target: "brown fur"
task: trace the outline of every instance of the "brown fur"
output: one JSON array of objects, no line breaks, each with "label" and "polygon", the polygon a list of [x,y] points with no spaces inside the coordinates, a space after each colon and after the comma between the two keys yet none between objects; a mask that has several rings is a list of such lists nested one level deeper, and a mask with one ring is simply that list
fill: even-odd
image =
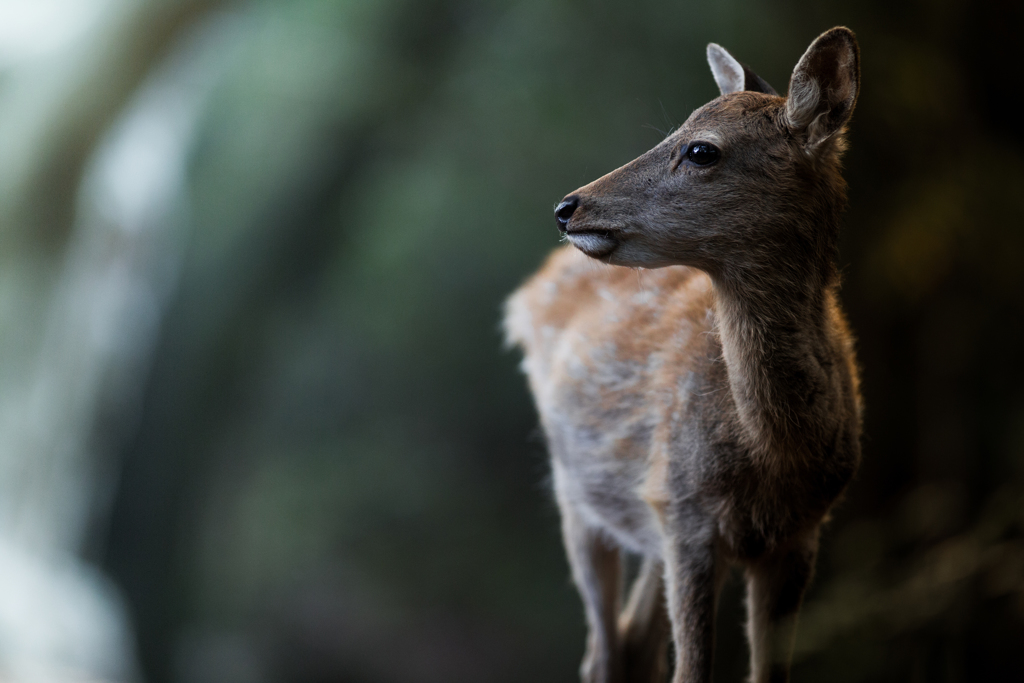
[{"label": "brown fur", "polygon": [[[819,37],[798,62],[786,99],[715,45],[708,52],[723,95],[695,112],[681,128],[648,153],[566,197],[577,206],[561,224],[573,246],[563,247],[507,302],[507,337],[525,351],[524,366],[549,444],[565,545],[591,630],[581,676],[588,683],[649,682],[664,674],[664,645],[670,630],[676,653],[674,683],[710,681],[715,607],[719,588],[730,562],[746,567],[752,682],[787,681],[798,607],[812,573],[820,524],[854,473],[859,459],[860,407],[852,340],[838,303],[837,242],[846,189],[838,171],[843,132],[859,90],[859,54],[852,31],[837,27]],[[646,558],[627,606],[621,609],[620,548]],[[692,141],[711,142],[722,151],[717,163],[701,166],[687,160],[684,152]]]}]

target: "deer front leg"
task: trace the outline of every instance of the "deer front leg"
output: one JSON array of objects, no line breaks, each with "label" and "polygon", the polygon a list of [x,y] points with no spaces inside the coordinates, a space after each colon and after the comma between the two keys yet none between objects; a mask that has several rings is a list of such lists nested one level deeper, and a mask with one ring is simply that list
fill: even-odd
[{"label": "deer front leg", "polygon": [[583,602],[589,631],[586,651],[580,671],[582,683],[621,683],[622,665],[616,631],[616,623],[620,602],[622,576],[619,550],[603,534],[600,530],[586,524],[573,503],[560,494],[558,500],[561,511],[563,538],[573,577]]},{"label": "deer front leg", "polygon": [[646,556],[632,587],[627,605],[619,616],[618,635],[622,650],[624,683],[664,683],[667,675],[667,651],[670,628],[665,602],[664,575],[664,565],[657,557]]},{"label": "deer front leg", "polygon": [[666,591],[676,655],[676,663],[672,683],[710,683],[712,674],[715,614],[718,593],[726,568],[717,556],[713,531],[706,525],[686,524],[684,529],[667,538],[665,552],[666,572]]},{"label": "deer front leg", "polygon": [[747,567],[747,607],[748,613],[747,632],[751,654],[751,683],[785,683],[789,680],[790,664],[795,638],[798,612],[804,592],[812,577],[817,548],[816,538],[776,552]]}]

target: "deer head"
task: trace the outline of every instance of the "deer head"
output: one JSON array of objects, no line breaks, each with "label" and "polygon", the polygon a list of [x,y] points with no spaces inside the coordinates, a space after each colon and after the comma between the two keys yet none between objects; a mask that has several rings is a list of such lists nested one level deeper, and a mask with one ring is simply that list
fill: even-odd
[{"label": "deer head", "polygon": [[825,268],[834,261],[838,211],[844,203],[844,184],[837,171],[844,127],[854,108],[859,88],[859,51],[853,32],[838,26],[816,38],[796,65],[786,98],[777,95],[770,85],[716,44],[708,45],[708,60],[722,95],[695,111],[677,131],[639,158],[566,196],[555,210],[557,225],[568,241],[585,254],[611,264],[649,268],[680,264],[699,267],[716,278],[728,278],[731,273],[763,271],[767,268],[802,269]]}]

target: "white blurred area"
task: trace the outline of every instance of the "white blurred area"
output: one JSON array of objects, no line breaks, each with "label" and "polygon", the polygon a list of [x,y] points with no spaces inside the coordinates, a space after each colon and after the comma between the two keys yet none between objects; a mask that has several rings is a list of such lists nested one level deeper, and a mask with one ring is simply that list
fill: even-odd
[{"label": "white blurred area", "polygon": [[7,69],[15,65],[58,52],[93,29],[107,7],[111,4],[110,0],[3,0],[0,4],[0,68]]},{"label": "white blurred area", "polygon": [[[137,407],[164,306],[172,291],[186,236],[184,170],[196,123],[222,57],[211,46],[214,34],[223,35],[227,21],[206,21],[202,30],[185,30],[206,2],[105,0],[0,0],[0,281],[0,683],[138,680],[131,629],[116,587],[80,557],[91,524],[102,518],[113,480],[111,461],[124,434],[109,430],[110,417],[127,428]],[[166,25],[180,21],[184,38]]]}]

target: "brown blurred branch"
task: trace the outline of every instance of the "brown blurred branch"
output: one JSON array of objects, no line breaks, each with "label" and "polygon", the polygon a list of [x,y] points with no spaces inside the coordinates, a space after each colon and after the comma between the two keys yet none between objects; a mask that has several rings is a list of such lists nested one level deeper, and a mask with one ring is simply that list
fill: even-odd
[{"label": "brown blurred branch", "polygon": [[1021,492],[1011,484],[996,492],[974,526],[960,534],[945,539],[922,551],[896,581],[889,580],[880,572],[853,572],[837,576],[824,586],[819,597],[806,605],[801,616],[796,658],[803,658],[827,648],[832,641],[864,628],[878,628],[889,637],[918,628],[946,612],[959,597],[978,591],[990,598],[1007,597],[1016,601],[1017,610],[1024,615],[1024,540],[1009,537],[1017,525],[1024,523]]},{"label": "brown blurred branch", "polygon": [[[111,23],[97,30],[99,34],[78,50],[67,51],[57,69],[63,74],[48,85],[51,91],[41,94],[42,103],[35,103],[41,111],[19,116],[0,143],[0,148],[17,146],[30,151],[21,159],[7,153],[7,168],[0,172],[0,239],[21,241],[52,249],[63,245],[69,233],[74,213],[76,193],[86,163],[96,143],[157,60],[163,56],[177,35],[200,17],[222,4],[224,0],[173,0],[160,2],[129,3],[129,8],[116,8]],[[32,74],[16,86],[24,88],[38,87]],[[40,99],[39,93],[25,93],[31,98]]]}]

